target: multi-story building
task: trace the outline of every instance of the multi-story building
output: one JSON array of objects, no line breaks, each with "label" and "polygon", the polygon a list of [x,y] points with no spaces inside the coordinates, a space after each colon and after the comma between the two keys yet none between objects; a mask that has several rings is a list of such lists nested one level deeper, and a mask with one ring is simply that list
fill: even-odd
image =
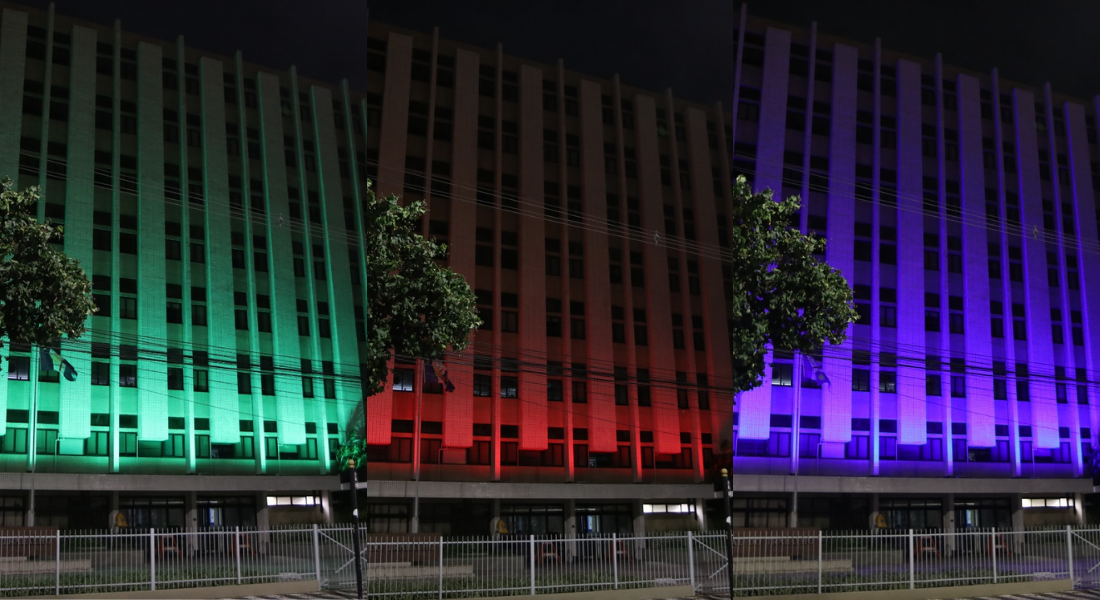
[{"label": "multi-story building", "polygon": [[1100,434],[1097,353],[1100,348],[1100,267],[1095,190],[1100,189],[1100,99],[1079,100],[1000,78],[997,71],[976,74],[932,60],[904,56],[881,47],[832,38],[813,27],[806,30],[752,18],[743,7],[738,27],[733,132],[735,173],[746,173],[755,185],[804,197],[801,226],[828,239],[827,260],[850,280],[860,316],[844,346],[824,349],[821,366],[829,385],[804,382],[803,361],[783,352],[772,354],[763,386],[738,398],[734,467],[740,487],[761,493],[739,501],[748,523],[863,528],[877,511],[891,527],[1003,527],[1083,520],[1089,458]]},{"label": "multi-story building", "polygon": [[60,352],[79,372],[74,382],[42,369],[32,348],[8,343],[0,377],[0,506],[3,523],[105,528],[112,510],[125,512],[130,526],[261,525],[332,518],[342,498],[333,456],[363,400],[358,371],[365,330],[361,209],[369,179],[379,193],[429,200],[421,232],[449,243],[448,265],[467,277],[485,322],[468,351],[445,359],[455,391],[445,392],[414,362],[398,356],[386,392],[367,399],[366,521],[371,530],[486,534],[497,515],[518,533],[612,531],[698,526],[712,492],[705,475],[731,428],[725,276],[722,267],[731,211],[731,112],[565,69],[372,22],[366,29],[367,89],[312,80],[168,41],[148,39],[114,28],[6,4],[0,17],[0,173],[42,188],[37,217],[65,224],[62,248],[85,266],[99,307],[83,340],[61,343]]}]

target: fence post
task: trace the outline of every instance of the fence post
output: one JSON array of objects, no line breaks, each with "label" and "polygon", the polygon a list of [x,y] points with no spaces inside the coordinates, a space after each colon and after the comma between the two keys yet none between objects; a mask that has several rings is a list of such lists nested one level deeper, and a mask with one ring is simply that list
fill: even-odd
[{"label": "fence post", "polygon": [[1072,540],[1072,531],[1070,525],[1066,525],[1066,534],[1067,554],[1068,570],[1069,578],[1071,581],[1071,585],[1075,584],[1073,559]]},{"label": "fence post", "polygon": [[822,594],[823,580],[823,535],[821,530],[819,530],[818,535],[818,594]]},{"label": "fence post", "polygon": [[913,529],[908,529],[908,536],[909,560],[909,589],[915,589],[915,580],[914,557],[915,548],[914,545],[914,536]]},{"label": "fence post", "polygon": [[535,558],[535,537],[532,533],[529,537],[529,559],[530,581],[530,591],[532,596],[536,594]]},{"label": "fence post", "polygon": [[314,559],[315,574],[317,581],[318,592],[322,591],[323,587],[322,584],[319,539],[319,529],[317,523],[312,525],[313,533]]},{"label": "fence post", "polygon": [[997,575],[997,561],[996,554],[997,546],[996,529],[994,526],[991,530],[991,535],[990,546],[993,574],[993,583],[997,583],[998,576]]},{"label": "fence post", "polygon": [[55,576],[55,595],[60,595],[60,557],[61,549],[60,528],[54,533],[56,534],[55,555],[55,565],[56,569]]},{"label": "fence post", "polygon": [[242,582],[241,562],[240,551],[240,527],[236,525],[235,529],[233,542],[237,574],[237,582],[239,586]]},{"label": "fence post", "polygon": [[154,529],[150,528],[149,546],[150,558],[151,586],[151,590],[156,591],[155,563],[156,559],[155,544],[155,536]]},{"label": "fence post", "polygon": [[444,554],[444,539],[442,535],[440,536],[439,555],[439,592],[438,596],[439,600],[442,600],[443,594],[443,576]]},{"label": "fence post", "polygon": [[695,585],[695,574],[693,548],[693,535],[691,531],[687,531],[687,542],[688,556],[689,578],[693,594],[697,591]]},{"label": "fence post", "polygon": [[617,559],[617,533],[612,533],[611,552],[613,564],[614,585],[614,589],[619,589],[619,583]]}]

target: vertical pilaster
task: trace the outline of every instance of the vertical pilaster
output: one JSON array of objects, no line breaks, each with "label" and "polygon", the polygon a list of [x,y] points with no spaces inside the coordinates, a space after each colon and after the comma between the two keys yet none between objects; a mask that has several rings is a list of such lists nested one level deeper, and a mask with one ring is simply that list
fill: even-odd
[{"label": "vertical pilaster", "polygon": [[[354,317],[354,305],[350,274],[349,252],[354,250],[345,218],[344,197],[339,173],[331,91],[314,85],[311,96],[313,106],[314,138],[317,149],[319,194],[321,199],[325,252],[329,272],[326,277],[328,298],[331,312],[332,358],[336,380],[336,421],[346,423],[355,405],[362,397],[362,388],[357,379],[359,358]],[[304,428],[299,437],[304,444]]]},{"label": "vertical pilaster", "polygon": [[[898,227],[897,272],[909,275],[897,277],[897,323],[903,325],[897,329],[898,362],[897,366],[898,444],[923,445],[927,442],[927,408],[925,380],[925,333],[922,325],[924,318],[924,300],[923,227],[903,226],[900,222]],[[899,215],[923,215],[922,188],[923,159],[922,154],[920,64],[900,59],[897,64],[897,162]]]},{"label": "vertical pilaster", "polygon": [[990,301],[985,187],[979,79],[961,74],[957,80],[958,96],[958,121],[962,203],[964,222],[962,226],[965,312],[964,335],[966,358],[966,389],[967,439],[969,447],[996,447],[995,428],[995,408],[992,371],[990,316]]},{"label": "vertical pilaster", "polygon": [[[233,265],[231,261],[231,234],[229,221],[210,207],[228,205],[228,166],[225,137],[226,125],[222,61],[202,57],[200,61],[202,110],[203,199],[206,239],[208,339],[212,364],[209,373],[210,443],[236,443],[240,441],[239,400],[235,369],[226,367],[237,364]],[[256,450],[263,452],[264,446],[262,442]],[[255,433],[262,441],[263,431]]]},{"label": "vertical pilaster", "polygon": [[589,452],[613,452],[617,451],[616,432],[616,410],[614,400],[614,382],[609,371],[615,362],[611,339],[610,290],[605,282],[609,281],[609,267],[606,219],[606,191],[603,163],[603,127],[601,113],[601,85],[593,80],[581,80],[580,87],[581,170],[585,174],[581,182],[584,216],[588,226],[583,234],[586,323],[587,359],[590,366],[588,408]]},{"label": "vertical pilaster", "polygon": [[[138,44],[138,245],[138,332],[152,357],[167,351],[165,232],[162,54],[160,46],[143,42]],[[138,439],[142,441],[163,441],[169,438],[168,424],[167,365],[166,360],[144,359],[139,354],[138,369]],[[80,435],[63,432],[64,437],[87,437],[90,433],[90,416],[86,410],[73,413]]]},{"label": "vertical pilaster", "polygon": [[[547,354],[546,317],[545,232],[542,206],[544,178],[542,74],[541,70],[524,64],[519,70],[519,136],[520,142],[519,195],[523,200],[519,205],[519,260],[519,309],[520,318],[519,353],[525,362],[545,363]],[[536,365],[531,368],[521,369],[519,375],[519,450],[547,450],[547,380],[544,367]]]},{"label": "vertical pilaster", "polygon": [[[647,235],[652,231],[657,237],[655,243],[645,244],[643,257],[646,276],[649,280],[645,288],[648,325],[648,362],[652,381],[661,382],[651,390],[654,449],[655,454],[680,453],[680,410],[678,406],[677,391],[667,383],[675,381],[676,361],[668,359],[675,356],[672,338],[671,295],[668,285],[667,241],[664,243],[664,204],[660,180],[659,145],[656,124],[656,101],[651,95],[635,94],[633,100],[635,112],[639,199],[641,224]],[[693,434],[693,444],[700,433],[696,430]]]},{"label": "vertical pilaster", "polygon": [[[853,47],[837,44],[834,49],[831,126],[829,164],[829,180],[827,226],[827,257],[829,265],[838,270],[850,281],[855,274],[853,244],[855,213],[853,180],[855,169],[855,125],[857,94],[856,86],[858,51]],[[847,340],[842,346],[825,348],[822,367],[832,383],[822,388],[822,442],[847,442],[851,440],[852,399],[851,385],[852,371],[851,354],[852,342]],[[849,325],[849,335],[853,328]]]},{"label": "vertical pilaster", "polygon": [[[69,114],[67,148],[67,179],[65,187],[65,253],[83,266],[89,278],[93,263],[92,232],[94,201],[94,184],[96,66],[95,62],[96,32],[89,28],[74,26],[71,35],[71,53],[69,91]],[[65,353],[65,357],[79,374],[76,380],[61,386],[59,408],[62,422],[74,426],[89,427],[92,390],[90,353],[85,344],[78,351]],[[0,374],[0,398],[6,397],[4,387],[8,379]],[[85,323],[90,328],[92,319],[88,318]]]},{"label": "vertical pilaster", "polygon": [[[1022,300],[1027,309],[1026,344],[1030,393],[1032,437],[1035,448],[1056,448],[1060,446],[1058,409],[1055,396],[1053,364],[1054,349],[1050,331],[1050,303],[1047,276],[1045,235],[1043,231],[1042,191],[1039,173],[1038,142],[1036,128],[1035,98],[1031,92],[1016,87],[1013,93],[1015,115],[1020,203],[1022,210],[1024,281]],[[1010,313],[1010,307],[1005,308],[1006,322]]]},{"label": "vertical pilaster", "polygon": [[[5,8],[0,16],[0,114],[5,115],[0,125],[0,173],[16,181],[18,173],[22,122],[23,87],[26,57],[27,13]],[[48,119],[48,105],[43,109]]]}]

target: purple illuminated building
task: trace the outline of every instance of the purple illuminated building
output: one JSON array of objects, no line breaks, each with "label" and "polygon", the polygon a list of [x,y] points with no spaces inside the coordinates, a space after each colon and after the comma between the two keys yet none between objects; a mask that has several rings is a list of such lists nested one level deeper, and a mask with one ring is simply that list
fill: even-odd
[{"label": "purple illuminated building", "polygon": [[[1100,339],[1100,267],[1095,190],[1100,188],[1100,97],[1082,100],[1001,79],[996,72],[974,73],[943,64],[941,58],[904,57],[881,46],[837,39],[818,31],[764,21],[742,12],[736,31],[734,165],[754,186],[804,198],[801,227],[828,239],[827,261],[850,280],[861,318],[843,347],[829,347],[811,361],[779,352],[772,354],[763,386],[739,397],[734,422],[734,486],[745,493],[736,503],[734,525],[866,528],[873,512],[882,512],[891,527],[917,528],[1010,527],[1084,521],[1086,494],[1092,491],[1086,464],[1100,432],[1096,353]],[[820,368],[830,383],[812,384],[810,368]]]}]

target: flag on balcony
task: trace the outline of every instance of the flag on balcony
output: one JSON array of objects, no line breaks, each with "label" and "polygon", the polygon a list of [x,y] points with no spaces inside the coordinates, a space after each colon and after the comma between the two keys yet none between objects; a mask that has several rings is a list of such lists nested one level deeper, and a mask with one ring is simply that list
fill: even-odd
[{"label": "flag on balcony", "polygon": [[804,378],[812,381],[820,385],[827,385],[831,383],[829,378],[824,372],[821,365],[814,360],[814,358],[807,354],[803,354],[804,366]]},{"label": "flag on balcony", "polygon": [[40,370],[58,371],[70,382],[75,381],[77,373],[74,367],[66,360],[62,358],[58,351],[50,348],[42,348],[40,352]]},{"label": "flag on balcony", "polygon": [[436,360],[431,362],[431,369],[426,372],[426,378],[429,383],[442,383],[447,392],[454,392],[456,388],[449,379],[446,365],[441,361]]}]

